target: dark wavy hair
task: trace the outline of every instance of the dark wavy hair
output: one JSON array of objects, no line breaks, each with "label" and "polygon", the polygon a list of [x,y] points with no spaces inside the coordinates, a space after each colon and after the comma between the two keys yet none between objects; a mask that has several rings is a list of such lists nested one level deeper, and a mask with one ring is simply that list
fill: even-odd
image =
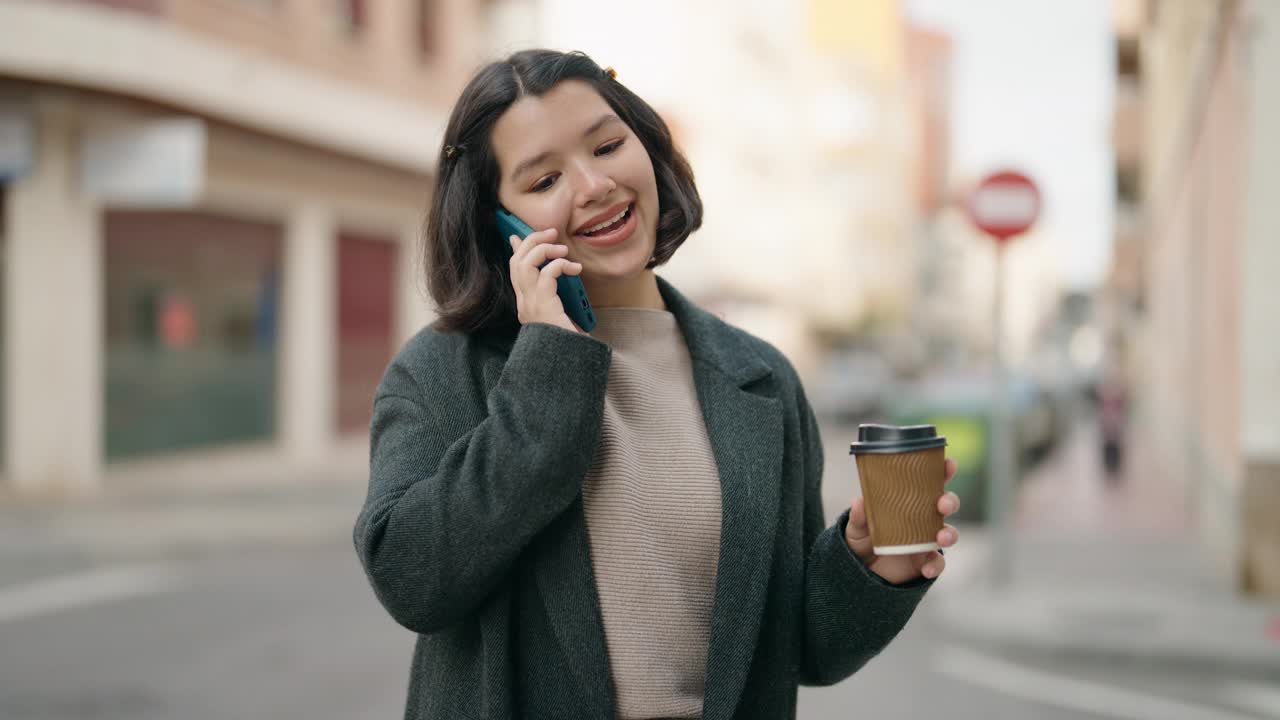
[{"label": "dark wavy hair", "polygon": [[655,253],[648,269],[664,264],[702,222],[702,203],[688,162],[674,146],[669,128],[653,108],[583,53],[530,49],[483,67],[464,89],[452,111],[442,143],[432,199],[421,245],[420,261],[439,316],[433,326],[444,332],[512,331],[518,327],[515,295],[509,278],[509,246],[502,244],[494,217],[500,173],[491,142],[492,129],[500,117],[522,96],[540,97],[564,80],[574,79],[589,83],[641,140],[654,167],[659,206]]}]

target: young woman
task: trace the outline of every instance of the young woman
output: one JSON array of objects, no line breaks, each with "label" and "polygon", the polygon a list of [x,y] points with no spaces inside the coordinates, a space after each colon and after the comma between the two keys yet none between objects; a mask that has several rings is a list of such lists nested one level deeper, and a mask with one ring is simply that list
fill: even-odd
[{"label": "young woman", "polygon": [[[653,272],[701,225],[701,204],[690,169],[655,110],[584,55],[531,49],[487,66],[465,87],[447,126],[424,244],[424,260],[439,319],[409,342],[391,363],[375,396],[369,493],[354,530],[355,546],[378,599],[399,623],[419,634],[410,677],[407,718],[793,718],[798,683],[831,684],[847,677],[883,649],[902,628],[945,563],[940,553],[874,556],[860,498],[825,530],[820,488],[824,459],[816,421],[792,366],[775,348],[699,308]],[[555,289],[560,275],[579,276],[599,322],[589,334],[569,320]],[[526,239],[500,237],[494,219],[502,206],[538,230]],[[944,517],[958,510],[959,498],[948,492],[937,503]],[[954,544],[958,533],[948,525],[937,536],[940,547]]]}]

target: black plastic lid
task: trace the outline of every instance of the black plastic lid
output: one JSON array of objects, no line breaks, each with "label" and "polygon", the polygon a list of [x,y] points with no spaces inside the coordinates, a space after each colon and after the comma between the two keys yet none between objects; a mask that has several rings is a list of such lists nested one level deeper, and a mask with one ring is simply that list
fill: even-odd
[{"label": "black plastic lid", "polygon": [[898,426],[875,424],[861,424],[858,431],[858,441],[851,443],[850,454],[877,453],[883,454],[905,452],[946,446],[946,438],[937,435],[936,427],[932,425]]}]

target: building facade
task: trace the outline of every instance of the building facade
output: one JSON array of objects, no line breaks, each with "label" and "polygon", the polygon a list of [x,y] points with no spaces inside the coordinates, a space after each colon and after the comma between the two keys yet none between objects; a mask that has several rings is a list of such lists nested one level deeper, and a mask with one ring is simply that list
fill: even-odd
[{"label": "building facade", "polygon": [[1121,223],[1109,288],[1116,341],[1126,337],[1121,352],[1145,403],[1138,423],[1163,459],[1173,484],[1188,491],[1195,526],[1243,591],[1280,596],[1280,537],[1273,514],[1280,510],[1280,342],[1272,329],[1280,306],[1280,291],[1272,280],[1280,261],[1280,211],[1274,199],[1280,184],[1280,145],[1274,130],[1280,122],[1280,6],[1269,2],[1227,0],[1212,3],[1132,2],[1118,5],[1117,183]]},{"label": "building facade", "polygon": [[225,454],[262,461],[244,474],[287,468],[291,473],[324,467],[340,454],[359,455],[366,438],[372,391],[394,349],[431,319],[414,258],[448,103],[487,49],[479,44],[497,4],[457,0],[312,2],[308,0],[115,0],[51,2],[0,1],[0,220],[3,473],[8,490],[40,494],[93,491],[123,475],[115,469]]}]

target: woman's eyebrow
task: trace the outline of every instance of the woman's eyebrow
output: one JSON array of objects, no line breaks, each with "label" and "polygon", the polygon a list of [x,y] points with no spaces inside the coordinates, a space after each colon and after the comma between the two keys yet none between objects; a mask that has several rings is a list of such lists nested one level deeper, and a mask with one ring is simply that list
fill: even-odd
[{"label": "woman's eyebrow", "polygon": [[[521,175],[545,161],[553,154],[549,151],[544,151],[518,164],[513,171],[511,176],[513,180],[518,179]],[[621,119],[614,113],[605,113],[590,125],[583,133],[584,138],[591,135],[607,125],[614,123],[622,123]]]},{"label": "woman's eyebrow", "polygon": [[596,132],[605,126],[614,122],[622,122],[616,114],[610,113],[605,113],[588,127],[583,134],[584,138]]},{"label": "woman's eyebrow", "polygon": [[518,164],[513,171],[511,177],[513,181],[519,179],[519,177],[531,169],[542,163],[552,155],[551,151],[544,151]]}]

